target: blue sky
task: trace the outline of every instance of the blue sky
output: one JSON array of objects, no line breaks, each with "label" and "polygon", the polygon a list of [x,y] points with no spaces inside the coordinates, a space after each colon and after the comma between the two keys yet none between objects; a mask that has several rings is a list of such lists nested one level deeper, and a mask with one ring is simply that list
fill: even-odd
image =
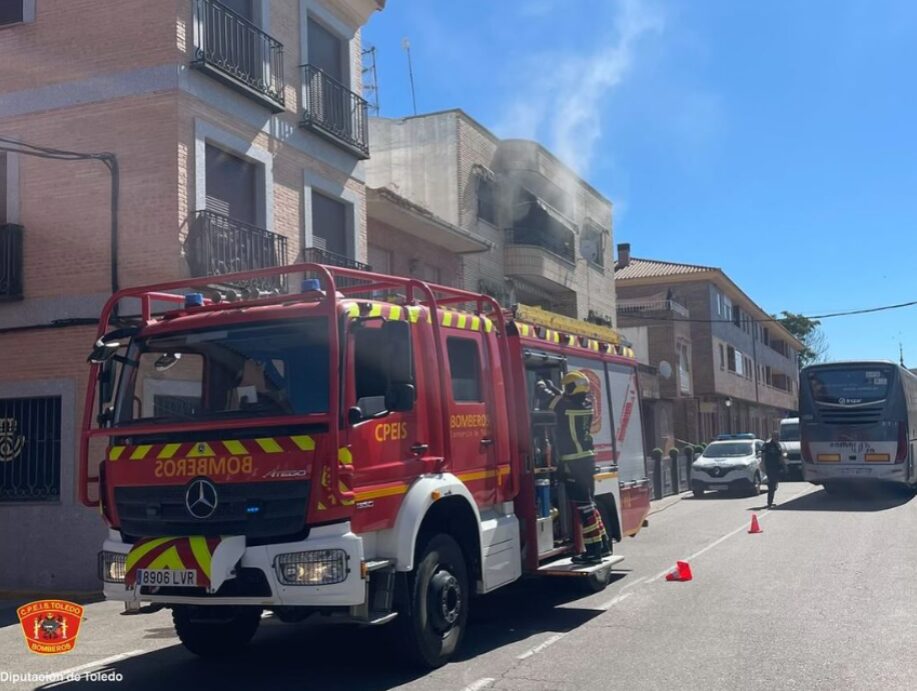
[{"label": "blue sky", "polygon": [[[720,266],[766,310],[815,314],[917,300],[917,94],[912,77],[917,61],[917,4],[908,0],[807,0],[671,2],[643,0],[390,0],[364,30],[364,42],[376,46],[381,114],[393,118],[413,112],[402,39],[408,36],[413,54],[418,113],[460,107],[501,136],[535,138],[568,162],[614,203],[614,242],[631,242],[634,256]],[[917,308],[823,321],[832,359],[869,357],[897,359],[899,338],[910,366],[917,366]]]}]

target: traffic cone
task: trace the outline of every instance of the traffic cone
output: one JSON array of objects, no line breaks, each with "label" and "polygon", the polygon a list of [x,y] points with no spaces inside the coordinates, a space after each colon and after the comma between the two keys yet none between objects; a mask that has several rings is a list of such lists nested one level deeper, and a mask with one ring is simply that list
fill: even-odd
[{"label": "traffic cone", "polygon": [[682,561],[677,561],[675,570],[666,575],[666,580],[672,582],[676,582],[691,581],[693,578],[692,570],[688,562]]},{"label": "traffic cone", "polygon": [[749,534],[755,534],[763,532],[761,528],[756,514],[753,514],[750,527],[748,531]]}]

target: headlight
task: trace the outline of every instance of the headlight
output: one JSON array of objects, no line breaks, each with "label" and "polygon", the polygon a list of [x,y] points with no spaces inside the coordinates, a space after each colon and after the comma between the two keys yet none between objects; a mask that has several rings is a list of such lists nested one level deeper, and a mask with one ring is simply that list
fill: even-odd
[{"label": "headlight", "polygon": [[126,574],[126,555],[119,553],[103,551],[99,553],[98,566],[100,579],[108,583],[124,583]]},{"label": "headlight", "polygon": [[328,585],[343,582],[346,578],[349,571],[347,567],[348,555],[343,549],[328,549],[311,551],[281,554],[275,558],[275,568],[278,579],[283,585]]}]

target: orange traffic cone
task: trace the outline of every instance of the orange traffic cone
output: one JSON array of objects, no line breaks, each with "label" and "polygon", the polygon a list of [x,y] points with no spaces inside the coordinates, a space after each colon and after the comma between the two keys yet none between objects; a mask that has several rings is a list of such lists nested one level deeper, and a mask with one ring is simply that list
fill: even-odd
[{"label": "orange traffic cone", "polygon": [[692,570],[688,562],[682,561],[677,561],[675,570],[666,575],[666,581],[674,582],[691,581],[693,578]]},{"label": "orange traffic cone", "polygon": [[761,528],[756,514],[753,514],[750,527],[748,531],[749,534],[755,534],[763,532]]}]

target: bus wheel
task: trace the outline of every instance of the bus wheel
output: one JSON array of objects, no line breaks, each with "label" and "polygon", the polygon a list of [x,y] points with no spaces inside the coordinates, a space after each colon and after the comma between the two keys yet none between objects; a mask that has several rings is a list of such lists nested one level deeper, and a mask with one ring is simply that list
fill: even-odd
[{"label": "bus wheel", "polygon": [[398,617],[406,652],[413,662],[425,668],[435,668],[444,665],[459,646],[466,625],[470,595],[466,562],[461,548],[451,536],[444,534],[437,534],[430,539],[422,549],[417,558],[414,571],[408,575],[408,599]]},{"label": "bus wheel", "polygon": [[173,622],[177,635],[185,647],[193,653],[202,657],[225,657],[236,653],[249,643],[256,632],[261,619],[261,609],[256,607],[210,606],[175,606],[172,611]]}]

